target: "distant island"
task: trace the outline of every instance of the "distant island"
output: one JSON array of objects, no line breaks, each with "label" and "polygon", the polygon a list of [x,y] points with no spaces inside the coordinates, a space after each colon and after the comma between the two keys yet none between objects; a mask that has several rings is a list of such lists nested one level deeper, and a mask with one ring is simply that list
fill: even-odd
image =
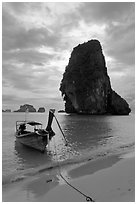
[{"label": "distant island", "polygon": [[44,107],[40,107],[37,112],[33,105],[27,104],[23,104],[25,105],[20,105],[20,108],[18,110],[12,111],[15,112],[35,112],[44,113],[45,112],[45,108]]},{"label": "distant island", "polygon": [[66,67],[60,86],[60,90],[62,94],[63,98],[65,102],[65,109],[66,113],[74,113],[83,114],[100,115],[106,114],[119,115],[128,115],[131,111],[128,104],[125,99],[124,99],[119,95],[112,89],[110,79],[108,75],[107,70],[105,59],[100,42],[97,40],[91,40],[86,43],[80,44],[74,48],[71,54],[68,65]]},{"label": "distant island", "polygon": [[[27,104],[23,104],[25,105],[20,105],[20,108],[17,110],[12,111],[15,112],[33,112],[44,113],[45,112],[45,108],[43,107],[39,107],[37,111],[36,110],[33,105]],[[6,110],[2,109],[2,112],[12,112],[11,109],[4,109]],[[58,113],[65,113],[65,110],[58,110]]]},{"label": "distant island", "polygon": [[2,108],[2,112],[11,112],[11,109],[9,109],[3,110]]},{"label": "distant island", "polygon": [[65,110],[58,110],[58,113],[65,113]]},{"label": "distant island", "polygon": [[24,104],[26,105],[22,105],[21,104],[20,109],[13,111],[16,112],[36,112],[36,109],[32,106],[34,105]]},{"label": "distant island", "polygon": [[38,110],[38,112],[42,113],[45,112],[45,108],[44,107],[40,107]]}]

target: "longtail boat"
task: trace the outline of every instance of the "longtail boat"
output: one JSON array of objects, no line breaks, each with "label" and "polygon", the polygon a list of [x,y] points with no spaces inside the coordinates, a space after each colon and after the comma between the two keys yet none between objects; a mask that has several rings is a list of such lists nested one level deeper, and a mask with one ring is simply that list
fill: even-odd
[{"label": "longtail boat", "polygon": [[27,120],[21,121],[16,121],[16,134],[15,132],[16,140],[18,141],[22,144],[29,147],[33,148],[42,152],[45,152],[46,148],[48,144],[51,139],[55,134],[51,127],[54,115],[55,110],[54,109],[50,109],[49,111],[48,122],[47,126],[44,130],[42,127],[42,123],[41,123],[34,121],[25,121]]}]

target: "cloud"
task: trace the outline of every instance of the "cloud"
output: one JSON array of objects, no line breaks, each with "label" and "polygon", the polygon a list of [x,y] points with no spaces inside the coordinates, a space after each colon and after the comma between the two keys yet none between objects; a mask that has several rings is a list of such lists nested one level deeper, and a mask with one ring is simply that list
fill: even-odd
[{"label": "cloud", "polygon": [[[104,48],[105,48],[105,52],[107,55],[125,63],[134,64],[134,60],[135,38],[135,3],[133,2],[98,2],[94,3],[86,2],[88,3],[84,3],[79,12],[81,13],[82,19],[83,20],[84,20],[86,25],[94,25],[94,24],[100,27],[105,24],[105,36],[103,32],[103,36],[101,39],[102,43],[101,44],[105,45]],[[98,32],[99,32],[101,37],[101,29],[98,28]],[[92,30],[88,32],[92,34]]]},{"label": "cloud", "polygon": [[32,49],[24,49],[26,50],[22,49],[18,50],[18,49],[11,52],[7,51],[9,52],[3,52],[3,63],[5,64],[9,63],[10,64],[15,63],[13,64],[18,63],[16,64],[24,63],[33,65],[33,64],[37,65],[41,63],[41,64],[50,61],[53,57],[54,56],[45,53],[41,53],[37,50],[30,48]]},{"label": "cloud", "polygon": [[[59,39],[59,37],[61,36],[50,33],[46,28],[33,28],[29,30],[27,30],[19,25],[19,24],[13,16],[9,16],[10,20],[11,21],[7,23],[7,18],[6,21],[4,16],[3,19],[3,50],[21,49],[30,48],[34,48],[39,47],[43,45],[48,46],[54,46],[58,43]],[[6,13],[5,15],[7,15]]]},{"label": "cloud", "polygon": [[107,54],[108,52],[109,56],[112,56],[119,61],[120,61],[126,64],[133,65],[135,62],[134,56],[135,50],[135,32],[134,30],[135,26],[134,22],[131,24],[127,25],[123,24],[118,26],[114,26],[109,29],[108,33],[109,35],[110,33],[108,42],[110,45],[107,49]]},{"label": "cloud", "polygon": [[[115,22],[123,20],[127,17],[129,13],[131,14],[135,4],[132,2],[133,3],[127,2],[91,2],[86,2],[88,3],[83,3],[83,5],[80,10],[81,15],[82,15],[86,22],[91,22],[100,23],[104,22],[106,23]],[[130,16],[129,18],[131,18]]]},{"label": "cloud", "polygon": [[51,104],[55,104],[55,100],[62,105],[59,91],[59,87],[62,77],[62,75],[69,60],[73,48],[79,44],[94,38],[98,39],[101,43],[106,60],[108,70],[112,83],[114,89],[123,96],[130,99],[134,97],[134,75],[135,31],[135,4],[132,2],[76,2],[44,2],[32,2],[10,2],[2,4],[2,24],[3,68],[3,104],[19,104],[28,99],[33,105],[34,100],[36,104],[46,102]]}]

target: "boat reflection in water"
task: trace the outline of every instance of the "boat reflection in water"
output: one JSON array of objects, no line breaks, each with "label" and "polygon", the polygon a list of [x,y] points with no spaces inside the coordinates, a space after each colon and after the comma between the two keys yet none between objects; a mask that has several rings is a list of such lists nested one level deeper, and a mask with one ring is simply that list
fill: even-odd
[{"label": "boat reflection in water", "polygon": [[27,147],[28,146],[23,145],[18,141],[16,139],[15,144],[15,153],[17,157],[16,158],[19,165],[22,169],[31,168],[41,165],[44,165],[46,162],[46,164],[51,163],[52,158],[51,157],[51,153],[50,155],[48,149],[46,149],[44,154],[40,154],[42,153],[40,151],[36,151],[35,149]]}]

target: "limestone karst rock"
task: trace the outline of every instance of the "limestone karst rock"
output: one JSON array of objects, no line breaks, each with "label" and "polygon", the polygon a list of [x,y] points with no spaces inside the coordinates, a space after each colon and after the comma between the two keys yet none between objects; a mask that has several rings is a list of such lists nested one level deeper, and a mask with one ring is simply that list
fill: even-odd
[{"label": "limestone karst rock", "polygon": [[107,114],[126,115],[130,113],[130,109],[128,103],[122,98],[114,91],[112,90],[109,76],[108,75],[104,56],[102,52],[102,48],[98,40],[91,40],[86,43],[81,44],[74,48],[72,52],[70,57],[69,62],[63,75],[63,78],[61,82],[60,89],[65,102],[65,111],[68,113],[94,114]]},{"label": "limestone karst rock", "polygon": [[32,106],[34,105],[24,104],[26,105],[22,105],[19,107],[21,108],[13,112],[26,112],[26,110],[29,112],[36,112],[36,109]]},{"label": "limestone karst rock", "polygon": [[44,113],[45,112],[45,108],[44,107],[40,107],[38,110],[38,112]]}]

